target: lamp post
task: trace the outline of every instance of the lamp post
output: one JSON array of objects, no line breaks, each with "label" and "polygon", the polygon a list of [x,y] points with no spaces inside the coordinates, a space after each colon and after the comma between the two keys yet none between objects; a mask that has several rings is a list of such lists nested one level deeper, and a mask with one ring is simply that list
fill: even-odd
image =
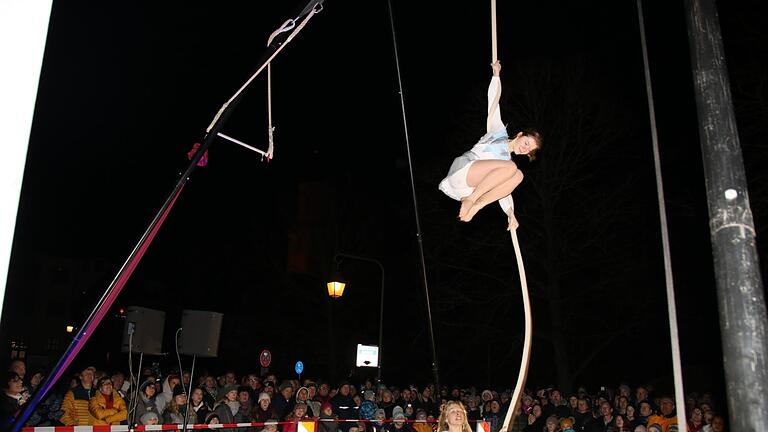
[{"label": "lamp post", "polygon": [[[381,384],[381,366],[382,352],[383,330],[384,306],[384,289],[385,273],[384,268],[380,261],[375,259],[358,256],[345,253],[335,253],[334,259],[337,269],[343,258],[355,259],[375,264],[379,267],[381,275],[379,330],[378,343],[377,374],[377,384]],[[346,283],[337,278],[332,281],[327,283],[329,297],[336,298],[342,297]]]}]

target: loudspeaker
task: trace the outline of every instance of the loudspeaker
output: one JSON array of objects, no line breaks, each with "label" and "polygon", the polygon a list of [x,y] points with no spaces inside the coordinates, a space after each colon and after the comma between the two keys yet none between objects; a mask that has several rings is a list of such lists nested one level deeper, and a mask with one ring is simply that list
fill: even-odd
[{"label": "loudspeaker", "polygon": [[179,344],[179,354],[194,355],[200,357],[217,357],[218,353],[218,347],[223,315],[222,313],[206,311],[190,310],[183,310],[181,325],[182,329]]},{"label": "loudspeaker", "polygon": [[122,351],[125,352],[131,351],[137,353],[143,353],[149,355],[162,355],[162,342],[165,318],[165,312],[136,306],[131,306],[126,308],[126,316],[122,344]]}]

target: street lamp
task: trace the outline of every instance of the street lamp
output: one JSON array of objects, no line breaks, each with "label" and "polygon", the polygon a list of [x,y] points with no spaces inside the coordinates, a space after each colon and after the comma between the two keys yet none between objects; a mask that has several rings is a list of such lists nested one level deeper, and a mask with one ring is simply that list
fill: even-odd
[{"label": "street lamp", "polygon": [[338,269],[342,258],[355,259],[376,264],[379,267],[381,275],[381,288],[379,326],[378,348],[377,371],[377,383],[381,383],[381,367],[383,332],[384,304],[384,287],[385,275],[384,268],[380,261],[374,259],[343,253],[336,253],[334,257],[334,262],[336,263],[337,273],[333,280],[327,283],[328,293],[331,298],[338,298],[342,296],[346,283],[341,280],[338,276]]},{"label": "street lamp", "polygon": [[326,284],[329,296],[334,299],[339,298],[343,295],[346,284],[341,277],[337,271],[332,280]]}]

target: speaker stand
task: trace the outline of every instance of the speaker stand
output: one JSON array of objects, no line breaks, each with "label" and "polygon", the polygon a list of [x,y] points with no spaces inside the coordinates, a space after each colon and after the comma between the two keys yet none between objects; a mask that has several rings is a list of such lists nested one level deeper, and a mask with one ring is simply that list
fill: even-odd
[{"label": "speaker stand", "polygon": [[[184,419],[181,431],[186,432],[189,412],[191,408],[191,393],[193,386],[194,374],[196,358],[196,354],[193,355],[191,371],[190,372],[190,378],[189,389],[185,391],[187,391],[187,399],[186,408],[185,412]],[[183,379],[183,371],[179,371],[182,375],[182,381]],[[206,420],[202,418],[203,422]],[[182,386],[183,388],[183,381]]]},{"label": "speaker stand", "polygon": [[130,430],[133,430],[134,426],[136,410],[138,404],[139,390],[140,387],[139,378],[141,375],[143,357],[144,353],[140,352],[138,371],[135,379],[132,370],[131,347],[129,349],[129,363],[131,387],[132,392],[131,405],[129,408],[129,412],[128,425]]}]

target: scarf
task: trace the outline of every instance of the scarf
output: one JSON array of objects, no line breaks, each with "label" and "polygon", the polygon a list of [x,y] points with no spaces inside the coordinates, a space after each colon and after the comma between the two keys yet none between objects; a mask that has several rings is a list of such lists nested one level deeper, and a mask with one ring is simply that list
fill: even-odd
[{"label": "scarf", "polygon": [[226,403],[230,410],[233,416],[237,414],[240,408],[240,404],[239,401],[227,401]]}]

